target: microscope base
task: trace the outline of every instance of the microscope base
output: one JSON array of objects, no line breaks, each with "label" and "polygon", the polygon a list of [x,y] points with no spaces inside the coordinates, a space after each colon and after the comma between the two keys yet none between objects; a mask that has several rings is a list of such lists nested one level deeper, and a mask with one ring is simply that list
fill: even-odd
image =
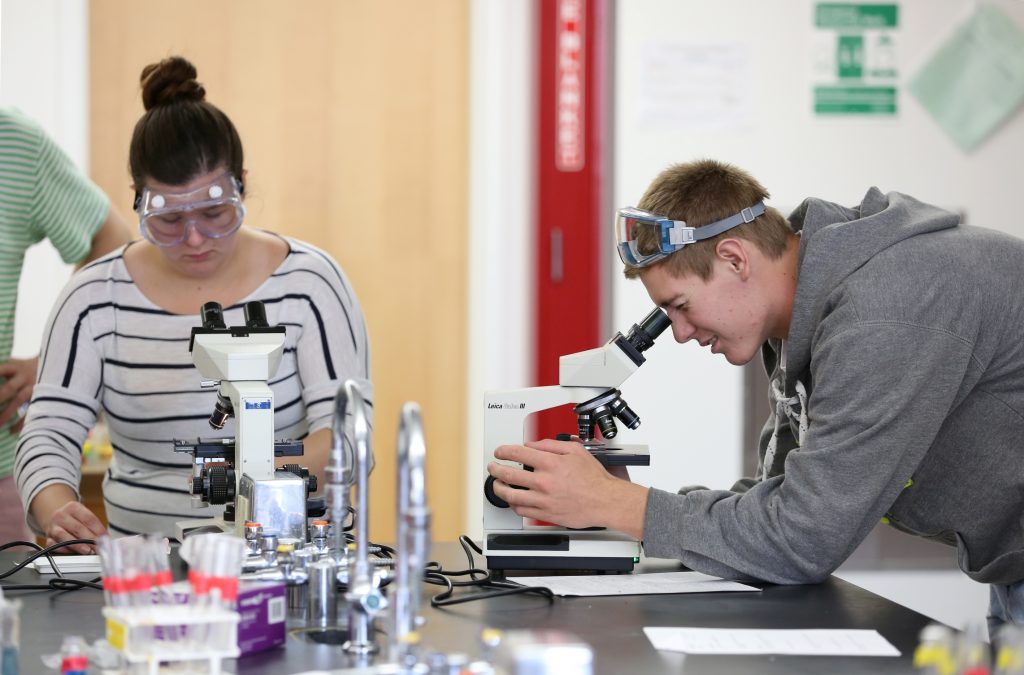
[{"label": "microscope base", "polygon": [[525,570],[530,571],[557,570],[630,572],[641,554],[640,543],[622,534],[605,530],[567,530],[554,528],[549,530],[492,532],[485,535],[483,550],[489,570]]},{"label": "microscope base", "polygon": [[223,518],[203,518],[179,521],[175,523],[175,537],[179,542],[183,542],[186,537],[193,534],[212,533],[220,533],[224,532],[231,533],[235,533],[235,524],[224,521]]},{"label": "microscope base", "polygon": [[501,572],[520,571],[536,572],[543,571],[577,571],[582,573],[601,572],[632,572],[635,562],[635,558],[585,558],[517,556],[513,557],[490,556],[486,558],[488,570]]}]

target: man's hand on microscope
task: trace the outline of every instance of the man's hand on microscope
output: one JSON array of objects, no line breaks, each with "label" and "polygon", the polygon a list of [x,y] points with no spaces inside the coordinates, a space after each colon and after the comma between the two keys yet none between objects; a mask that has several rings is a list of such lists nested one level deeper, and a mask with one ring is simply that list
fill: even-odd
[{"label": "man's hand on microscope", "polygon": [[638,539],[642,538],[644,514],[648,489],[612,475],[577,441],[540,440],[522,445],[503,445],[495,451],[495,459],[519,463],[531,470],[492,461],[488,466],[488,471],[495,479],[494,492],[507,502],[517,515],[573,528],[606,527],[624,532]]}]

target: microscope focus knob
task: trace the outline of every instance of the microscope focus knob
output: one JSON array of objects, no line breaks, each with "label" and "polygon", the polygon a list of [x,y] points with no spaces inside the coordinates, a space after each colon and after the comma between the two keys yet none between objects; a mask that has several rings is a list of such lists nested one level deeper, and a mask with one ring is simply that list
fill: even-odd
[{"label": "microscope focus knob", "polygon": [[234,477],[233,472],[226,467],[222,466],[211,467],[208,472],[208,496],[210,504],[223,504],[234,498]]},{"label": "microscope focus knob", "polygon": [[494,491],[493,484],[496,479],[492,476],[488,476],[484,485],[484,495],[488,502],[498,508],[509,508],[509,503],[497,495]]}]

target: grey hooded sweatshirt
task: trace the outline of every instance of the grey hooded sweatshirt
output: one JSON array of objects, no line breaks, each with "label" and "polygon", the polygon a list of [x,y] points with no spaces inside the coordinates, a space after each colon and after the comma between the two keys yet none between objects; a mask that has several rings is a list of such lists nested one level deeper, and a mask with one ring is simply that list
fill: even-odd
[{"label": "grey hooded sweatshirt", "polygon": [[724,577],[783,583],[819,583],[840,565],[883,517],[901,530],[957,546],[960,569],[978,582],[1008,584],[1024,579],[1024,241],[995,231],[959,225],[958,216],[899,193],[884,194],[873,187],[855,209],[809,198],[789,218],[795,230],[801,233],[798,282],[788,339],[783,343],[766,343],[762,350],[772,383],[772,405],[779,419],[769,419],[761,440],[762,476],[738,483],[731,491],[698,489],[679,494],[650,489],[645,515],[644,544],[646,555],[678,559],[693,569]]}]

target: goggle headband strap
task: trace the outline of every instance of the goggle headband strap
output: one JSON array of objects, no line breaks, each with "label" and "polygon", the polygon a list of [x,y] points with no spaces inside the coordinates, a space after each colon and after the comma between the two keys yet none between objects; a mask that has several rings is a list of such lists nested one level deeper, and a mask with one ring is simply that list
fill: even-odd
[{"label": "goggle headband strap", "polygon": [[661,249],[665,252],[674,251],[687,244],[711,238],[741,224],[749,223],[765,212],[766,208],[762,200],[758,203],[726,218],[698,228],[687,226],[684,221],[676,221],[668,220],[660,221],[661,229]]}]

